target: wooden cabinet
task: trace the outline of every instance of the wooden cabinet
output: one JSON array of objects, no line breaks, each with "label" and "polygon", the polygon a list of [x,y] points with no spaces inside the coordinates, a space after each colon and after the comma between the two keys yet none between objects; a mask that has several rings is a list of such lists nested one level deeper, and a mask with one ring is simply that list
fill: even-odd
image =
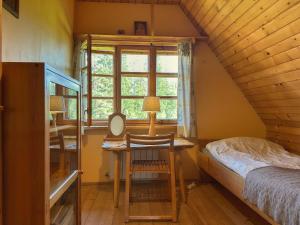
[{"label": "wooden cabinet", "polygon": [[[80,135],[81,129],[80,94],[80,86],[79,82],[59,72],[43,63],[3,63],[2,91],[3,103],[5,110],[3,114],[3,156],[4,180],[3,184],[4,194],[4,224],[15,225],[80,225],[80,181],[81,167],[80,162],[81,140]],[[55,97],[62,100],[61,111],[53,110],[52,101]]]}]

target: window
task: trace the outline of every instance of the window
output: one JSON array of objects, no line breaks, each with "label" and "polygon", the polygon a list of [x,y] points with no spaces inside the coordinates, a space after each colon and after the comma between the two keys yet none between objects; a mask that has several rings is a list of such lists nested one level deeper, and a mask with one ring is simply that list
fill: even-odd
[{"label": "window", "polygon": [[149,61],[149,51],[145,50],[139,50],[141,51],[133,50],[125,50],[127,49],[121,51],[121,112],[126,115],[126,118],[130,120],[144,120],[148,117],[147,113],[142,111],[143,100],[144,96],[148,95],[148,80],[150,70]]},{"label": "window", "polygon": [[91,78],[91,102],[92,100],[91,109],[91,117],[92,121],[100,121],[107,120],[109,115],[114,112],[114,79],[115,75],[114,68],[114,63],[115,51],[114,47],[93,47],[92,52],[91,63],[92,61],[91,70],[92,71]]},{"label": "window", "polygon": [[[177,47],[133,46],[108,46],[92,43],[89,50],[88,45],[84,48],[82,61],[83,61],[81,73],[82,80],[83,106],[86,112],[85,117],[88,125],[99,125],[107,123],[108,116],[114,112],[121,112],[126,115],[127,121],[134,123],[145,123],[148,119],[148,114],[142,111],[143,100],[145,96],[154,95],[161,97],[161,112],[157,113],[157,120],[161,123],[176,123],[177,117],[177,99],[178,65]],[[90,60],[88,59],[90,51]]]},{"label": "window", "polygon": [[58,118],[60,118],[64,120],[76,120],[77,118],[77,103],[78,99],[77,92],[71,89],[67,88],[65,88],[62,86],[52,82],[50,82],[49,85],[49,94],[53,96],[57,95],[59,96],[63,96],[64,102],[65,114],[64,112],[62,117],[62,115],[58,115]]},{"label": "window", "polygon": [[161,111],[157,115],[157,119],[162,120],[177,120],[177,95],[178,73],[178,56],[176,52],[164,51],[158,51],[156,55],[156,96],[159,96],[161,99]]}]

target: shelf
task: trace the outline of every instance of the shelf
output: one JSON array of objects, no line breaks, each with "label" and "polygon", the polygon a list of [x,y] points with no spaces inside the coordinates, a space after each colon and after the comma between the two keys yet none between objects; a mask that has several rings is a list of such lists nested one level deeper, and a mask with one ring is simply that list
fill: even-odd
[{"label": "shelf", "polygon": [[71,221],[75,220],[74,219],[74,206],[70,205],[63,205],[56,211],[58,211],[54,217],[55,218],[51,220],[51,224],[56,224],[67,225],[75,223]]},{"label": "shelf", "polygon": [[[64,138],[65,142],[64,150],[68,152],[76,152],[78,150],[77,147],[77,140],[73,138],[65,138],[67,137]],[[54,145],[50,145],[50,150],[61,150],[60,145],[58,144]]]},{"label": "shelf", "polygon": [[50,128],[49,132],[52,133],[58,132],[59,131],[71,129],[75,129],[77,127],[73,125],[61,125],[59,126]]},{"label": "shelf", "polygon": [[78,170],[76,170],[66,179],[53,191],[51,192],[50,197],[50,208],[55,204],[66,191],[74,182],[78,177],[79,173]]}]

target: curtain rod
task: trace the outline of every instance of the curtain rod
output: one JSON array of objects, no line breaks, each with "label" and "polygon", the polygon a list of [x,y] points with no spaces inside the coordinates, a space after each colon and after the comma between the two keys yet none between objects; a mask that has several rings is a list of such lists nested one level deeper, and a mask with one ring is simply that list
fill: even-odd
[{"label": "curtain rod", "polygon": [[110,42],[137,42],[137,43],[141,42],[150,43],[169,42],[178,43],[186,40],[190,40],[194,42],[199,41],[204,41],[208,40],[208,37],[204,36],[186,36],[182,37],[162,36],[147,36],[127,35],[112,35],[92,34],[80,34],[77,36],[81,39],[86,39],[89,35],[91,38],[91,40],[105,41]]}]

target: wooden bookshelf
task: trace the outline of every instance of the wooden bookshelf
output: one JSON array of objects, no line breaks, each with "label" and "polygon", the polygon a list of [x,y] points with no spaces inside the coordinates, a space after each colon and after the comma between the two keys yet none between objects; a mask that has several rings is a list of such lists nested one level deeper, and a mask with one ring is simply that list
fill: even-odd
[{"label": "wooden bookshelf", "polygon": [[[54,224],[81,225],[80,206],[80,182],[81,166],[80,162],[81,130],[80,83],[72,78],[61,73],[43,63],[3,63],[3,75],[2,79],[3,89],[3,105],[6,109],[2,112],[3,118],[3,158],[4,164],[3,172],[4,214],[4,224],[15,225],[50,225]],[[65,108],[75,113],[76,118],[68,119],[68,110],[57,121],[59,125],[54,129],[50,124],[50,95],[62,96],[67,107],[69,93],[73,93],[72,101],[76,100],[77,104]]]}]

